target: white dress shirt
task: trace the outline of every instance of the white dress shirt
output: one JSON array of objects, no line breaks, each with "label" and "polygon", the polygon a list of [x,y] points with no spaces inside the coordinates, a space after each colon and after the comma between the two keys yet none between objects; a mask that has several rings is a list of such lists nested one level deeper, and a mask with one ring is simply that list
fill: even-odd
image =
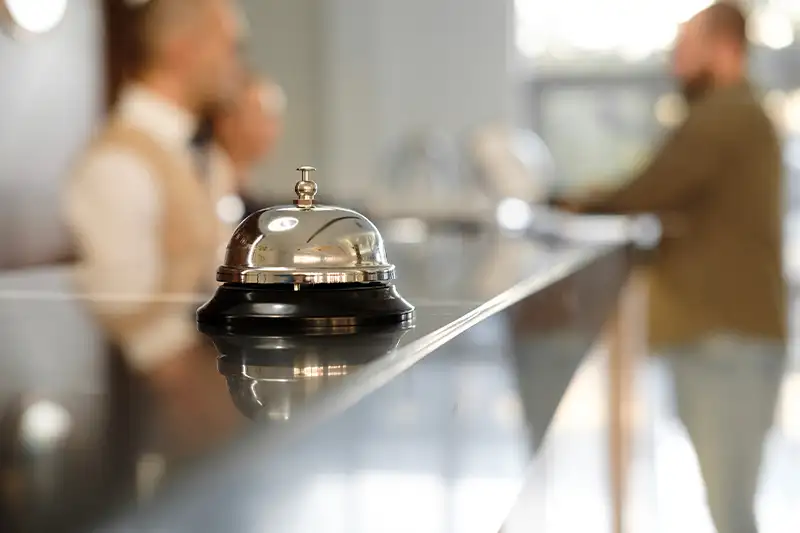
[{"label": "white dress shirt", "polygon": [[[129,341],[123,348],[134,367],[146,371],[196,342],[197,334],[191,311],[196,304],[197,295],[161,295],[157,292],[161,278],[163,262],[158,224],[163,207],[159,187],[147,162],[130,149],[110,146],[89,154],[78,179],[72,181],[66,195],[66,216],[74,232],[84,244],[84,257],[77,269],[78,282],[103,313],[134,313],[149,301],[167,297],[172,300],[178,298],[186,301],[186,314],[170,315]],[[197,127],[197,120],[193,115],[143,87],[133,86],[124,91],[116,111],[116,118],[149,134],[175,155],[176,160],[188,165],[194,164],[190,141]],[[215,201],[230,194],[233,178],[224,166],[211,164],[209,180],[209,193]],[[222,252],[226,237],[221,229],[220,242]],[[208,281],[214,281],[212,271]]]}]

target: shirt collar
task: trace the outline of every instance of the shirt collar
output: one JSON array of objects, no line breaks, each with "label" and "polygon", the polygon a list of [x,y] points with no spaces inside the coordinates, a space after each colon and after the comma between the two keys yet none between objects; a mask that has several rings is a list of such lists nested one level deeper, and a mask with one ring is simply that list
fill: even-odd
[{"label": "shirt collar", "polygon": [[198,120],[192,113],[182,108],[153,91],[141,85],[132,85],[124,90],[119,102],[118,111],[119,117],[126,122],[139,128],[156,138],[167,144],[183,148],[187,147],[197,128]]}]

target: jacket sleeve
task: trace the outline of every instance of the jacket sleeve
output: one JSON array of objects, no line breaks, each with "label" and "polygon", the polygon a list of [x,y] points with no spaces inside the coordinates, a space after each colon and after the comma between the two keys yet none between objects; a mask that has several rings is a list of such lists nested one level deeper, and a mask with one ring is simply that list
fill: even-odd
[{"label": "jacket sleeve", "polygon": [[670,134],[651,160],[640,173],[620,189],[608,194],[578,202],[577,210],[587,213],[612,213],[629,214],[678,210],[701,194],[723,160],[725,151],[730,149],[729,140],[736,120],[735,116],[718,112],[714,106],[708,106],[694,110],[683,124]]}]

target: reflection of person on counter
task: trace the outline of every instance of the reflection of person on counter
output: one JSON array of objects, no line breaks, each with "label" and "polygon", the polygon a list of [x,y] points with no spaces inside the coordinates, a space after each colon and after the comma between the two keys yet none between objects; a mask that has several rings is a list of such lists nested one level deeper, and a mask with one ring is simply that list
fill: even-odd
[{"label": "reflection of person on counter", "polygon": [[666,230],[650,270],[649,344],[665,356],[673,369],[679,414],[694,444],[706,485],[710,511],[719,533],[756,532],[753,508],[764,439],[773,419],[786,353],[786,307],[781,255],[782,173],[779,139],[747,78],[745,17],[733,4],[717,3],[699,13],[681,28],[674,55],[673,69],[683,88],[689,110],[685,122],[672,133],[641,174],[618,191],[562,203],[567,208],[584,213],[656,213],[670,221],[679,220],[677,233]]},{"label": "reflection of person on counter", "polygon": [[196,332],[194,313],[198,305],[196,293],[213,289],[215,271],[232,228],[217,217],[218,200],[234,190],[233,178],[214,167],[206,154],[197,150],[198,118],[202,111],[232,96],[232,83],[238,64],[239,17],[230,0],[154,0],[130,9],[141,59],[104,127],[86,150],[67,186],[65,213],[79,248],[77,281],[97,319],[130,368],[144,375],[158,407],[157,435],[165,439],[157,445],[169,455],[198,452],[226,434],[239,418],[228,399],[224,381],[216,373],[214,349]]},{"label": "reflection of person on counter", "polygon": [[[232,178],[216,170],[195,148],[199,112],[230,96],[228,86],[237,66],[238,17],[228,0],[152,1],[130,9],[141,57],[133,78],[103,129],[87,149],[69,183],[66,198],[66,215],[79,247],[78,283],[90,302],[90,307],[113,343],[119,347],[130,367],[143,374],[155,394],[163,426],[172,432],[165,445],[190,439],[199,449],[229,426],[236,412],[219,413],[229,407],[224,382],[215,374],[214,353],[197,334],[193,316],[197,305],[195,293],[211,289],[220,251],[231,230],[217,218],[217,200],[233,190]],[[205,432],[205,440],[195,438]]]},{"label": "reflection of person on counter", "polygon": [[240,209],[243,217],[265,207],[249,195],[247,189],[250,184],[252,168],[272,152],[282,133],[286,99],[285,95],[281,87],[271,80],[261,79],[250,73],[246,73],[237,95],[226,105],[220,106],[212,116],[213,136],[215,141],[214,154],[235,178],[243,204]]}]

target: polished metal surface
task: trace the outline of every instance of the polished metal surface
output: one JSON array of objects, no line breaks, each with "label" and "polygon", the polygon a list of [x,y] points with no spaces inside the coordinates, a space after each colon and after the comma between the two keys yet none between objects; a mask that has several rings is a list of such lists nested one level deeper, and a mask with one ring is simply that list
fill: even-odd
[{"label": "polished metal surface", "polygon": [[290,419],[293,413],[303,406],[309,396],[318,391],[337,386],[349,375],[364,367],[359,364],[348,364],[340,361],[330,362],[309,359],[295,366],[261,366],[255,362],[233,357],[222,357],[218,363],[219,372],[225,377],[232,400],[240,412],[251,419],[285,421]]},{"label": "polished metal surface", "polygon": [[[230,370],[258,378],[269,424],[245,438],[207,470],[120,521],[100,529],[108,533],[135,531],[212,532],[223,530],[239,533],[260,531],[267,522],[273,530],[289,533],[313,531],[321,533],[396,531],[495,533],[500,529],[530,472],[529,468],[557,414],[557,410],[613,304],[630,266],[624,249],[561,255],[570,259],[540,270],[483,305],[432,303],[420,309],[423,331],[410,331],[395,350],[344,376],[340,382],[313,392],[302,411],[294,414],[284,401],[288,374],[255,371],[248,366]],[[544,516],[537,514],[526,530],[536,530]],[[323,354],[328,343],[322,341],[316,352]],[[548,476],[533,470],[539,482]]]},{"label": "polished metal surface", "polygon": [[[556,313],[549,303],[541,311],[542,328],[508,328],[514,317],[505,312],[579,271],[592,286],[598,262],[624,260],[610,247],[563,244],[558,247],[494,235],[437,235],[416,244],[387,243],[408,280],[407,293],[418,302],[416,324],[398,339],[343,335],[342,342],[315,336],[260,338],[244,343],[229,335],[227,346],[202,344],[146,375],[130,370],[119,352],[107,348],[102,331],[90,322],[80,294],[71,293],[68,272],[54,282],[43,273],[9,276],[0,286],[0,331],[5,352],[0,379],[0,473],[0,519],[4,533],[110,531],[259,531],[265,522],[282,532],[395,531],[378,523],[342,524],[349,516],[378,521],[393,520],[385,511],[402,509],[407,531],[495,533],[483,519],[497,522],[510,506],[516,490],[497,492],[495,479],[518,486],[531,453],[520,409],[495,410],[500,406],[530,397],[543,421],[562,397],[564,381],[537,366],[517,386],[509,342],[523,334],[545,339],[557,323],[572,340],[572,327],[583,327],[596,296],[579,282],[571,294],[553,294],[552,302],[576,302],[565,313]],[[435,501],[436,509],[452,509],[452,515],[439,520],[429,514],[431,495],[406,484],[417,475],[434,481],[451,504]],[[551,357],[566,377],[582,359],[581,350],[559,342]],[[137,507],[143,513],[102,527],[111,510]],[[466,485],[497,496],[477,503],[460,499]],[[531,364],[548,354],[547,343],[530,346]],[[230,392],[247,393],[248,381],[258,389],[236,406]],[[233,374],[237,354],[241,381],[230,391],[226,378]],[[237,464],[215,464],[210,483],[201,468],[219,459]],[[39,442],[56,442],[58,446],[32,448],[26,435]],[[282,402],[282,388],[292,388],[291,403]],[[198,491],[214,500],[195,506]],[[218,357],[227,358],[224,377],[219,374]],[[250,421],[241,414],[243,404],[254,411]],[[277,373],[276,367],[291,368],[291,376]],[[180,483],[184,473],[194,479],[188,486]],[[444,279],[440,272],[457,263]],[[314,493],[323,495],[323,502],[312,501]],[[326,373],[329,379],[306,378]],[[307,529],[307,520],[322,522]]]},{"label": "polished metal surface", "polygon": [[339,386],[349,376],[362,369],[371,362],[396,350],[401,338],[413,327],[407,323],[379,328],[331,328],[327,333],[312,335],[302,333],[266,336],[219,333],[209,335],[219,352],[218,371],[225,377],[231,397],[238,410],[249,418],[262,421],[287,421],[317,392]]},{"label": "polished metal surface", "polygon": [[314,197],[318,189],[317,184],[313,181],[309,179],[309,173],[317,170],[313,167],[307,166],[303,166],[296,169],[301,172],[301,179],[297,183],[294,190],[299,197],[292,202],[299,207],[311,207],[314,202]]},{"label": "polished metal surface", "polygon": [[294,206],[278,206],[256,212],[241,223],[234,233],[227,248],[225,262],[217,271],[217,280],[221,282],[256,284],[288,283],[298,285],[306,284],[387,282],[395,279],[395,267],[388,262],[383,239],[374,224],[357,212],[343,208],[319,205],[313,201],[318,185],[307,177],[314,169],[310,167],[299,167],[302,177],[294,188],[298,196]]}]

